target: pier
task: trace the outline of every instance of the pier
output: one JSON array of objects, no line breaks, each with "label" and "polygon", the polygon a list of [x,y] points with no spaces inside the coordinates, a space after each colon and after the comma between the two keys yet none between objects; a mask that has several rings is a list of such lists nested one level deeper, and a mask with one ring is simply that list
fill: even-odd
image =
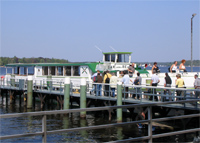
[{"label": "pier", "polygon": [[[43,142],[46,142],[46,138],[47,134],[71,131],[89,130],[92,129],[104,128],[105,125],[101,125],[96,127],[88,127],[73,129],[68,129],[56,131],[46,131],[46,125],[45,116],[52,114],[68,114],[72,112],[80,112],[80,117],[85,118],[88,111],[107,111],[108,121],[116,115],[117,123],[108,125],[106,127],[143,123],[148,126],[148,136],[126,140],[127,141],[148,140],[152,143],[152,139],[176,134],[183,134],[196,131],[197,137],[200,130],[199,125],[199,113],[200,109],[199,98],[195,96],[194,92],[198,90],[192,89],[166,88],[146,86],[140,86],[130,85],[128,92],[120,82],[117,84],[117,88],[115,92],[116,96],[114,97],[111,96],[111,90],[107,91],[110,95],[95,96],[95,92],[91,94],[92,84],[86,81],[84,78],[80,80],[81,84],[79,88],[71,83],[70,78],[66,78],[62,81],[49,79],[38,81],[34,80],[31,76],[26,80],[22,79],[16,80],[13,77],[9,80],[2,80],[0,88],[1,88],[2,105],[15,104],[16,98],[19,98],[19,106],[23,106],[27,108],[34,108],[36,100],[39,100],[41,106],[41,110],[48,106],[56,102],[60,110],[52,111],[45,111],[38,112],[7,115],[0,115],[2,119],[5,118],[27,116],[34,116],[41,115],[43,116],[42,123],[42,133],[37,133],[12,136],[0,137],[0,139],[9,139],[7,138],[41,135],[43,136]],[[168,127],[159,123],[161,121],[167,121],[171,119],[180,119],[185,127],[191,122],[195,121],[197,124],[194,129],[186,130],[179,132],[174,132],[166,134],[152,136],[152,126]],[[141,113],[145,114],[148,120],[144,119],[127,123],[122,122],[124,112],[128,113],[133,119],[141,118]],[[81,109],[70,109],[70,105],[76,105]],[[182,96],[177,96],[176,93],[177,89],[182,91]],[[171,91],[171,95],[163,94],[166,89]],[[166,117],[173,110],[175,110],[172,117]],[[184,112],[181,115],[176,113],[180,111]],[[138,96],[138,98],[134,98],[134,94]],[[101,90],[102,93],[106,92],[105,90]],[[156,93],[154,93],[154,89],[156,89]],[[138,90],[139,87],[142,90]],[[157,96],[158,100],[155,100]]]}]

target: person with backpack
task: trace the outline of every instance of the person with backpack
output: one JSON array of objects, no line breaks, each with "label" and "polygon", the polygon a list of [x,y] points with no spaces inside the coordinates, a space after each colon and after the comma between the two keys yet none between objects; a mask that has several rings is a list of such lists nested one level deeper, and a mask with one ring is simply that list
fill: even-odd
[{"label": "person with backpack", "polygon": [[112,92],[112,97],[115,97],[115,90],[117,87],[117,83],[118,79],[116,75],[114,74],[116,73],[112,73],[112,77],[110,79],[110,85]]},{"label": "person with backpack", "polygon": [[[97,81],[97,77],[98,73],[100,73],[100,71],[98,69],[97,72],[93,74],[91,78],[93,81],[93,83],[96,83]],[[96,92],[96,84],[93,84],[93,88],[90,92],[90,96],[93,92],[96,93],[95,90]],[[100,74],[100,75],[101,75],[102,74]]]},{"label": "person with backpack", "polygon": [[[167,74],[169,73],[165,73],[166,78],[165,76],[164,81],[164,87],[171,87],[172,81],[169,75]],[[171,96],[171,90],[169,89],[165,89],[164,92],[165,96],[167,92],[169,96],[170,94]],[[163,100],[164,102],[166,99],[166,97],[164,97]],[[170,96],[169,100],[172,101],[172,99]]]},{"label": "person with backpack", "polygon": [[101,75],[100,74],[99,72],[97,75],[97,80],[96,78],[97,84],[96,96],[102,96],[102,83],[103,79]]},{"label": "person with backpack", "polygon": [[108,85],[110,82],[110,78],[113,76],[109,73],[108,69],[104,74],[104,76],[103,83],[107,84],[105,86],[105,93],[104,91],[105,95],[105,96],[109,96],[109,90],[110,86]]},{"label": "person with backpack", "polygon": [[[134,98],[137,99],[135,98],[140,99],[141,93],[141,89],[140,91],[141,88],[140,87],[136,87],[135,89],[136,93],[135,91],[136,94],[133,94],[133,98]],[[134,84],[137,85],[141,85],[142,80],[142,76],[141,78],[139,71],[137,74],[137,76],[134,81]]]}]

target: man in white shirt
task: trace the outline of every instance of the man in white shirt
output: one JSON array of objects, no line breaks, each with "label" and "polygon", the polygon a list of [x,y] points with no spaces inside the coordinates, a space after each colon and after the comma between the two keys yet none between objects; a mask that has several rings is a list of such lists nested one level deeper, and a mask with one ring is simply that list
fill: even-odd
[{"label": "man in white shirt", "polygon": [[[157,74],[156,75],[156,71],[153,70],[153,74],[151,80],[151,86],[157,86],[160,81],[160,80]],[[152,92],[153,94],[157,94],[156,89],[153,89]],[[154,96],[154,98],[157,102],[158,100],[157,96]],[[149,100],[152,100],[153,97],[151,95]]]},{"label": "man in white shirt", "polygon": [[124,75],[122,79],[122,83],[124,84],[125,92],[125,98],[128,98],[128,92],[129,86],[128,88],[129,84],[130,78],[126,71],[124,71]]}]

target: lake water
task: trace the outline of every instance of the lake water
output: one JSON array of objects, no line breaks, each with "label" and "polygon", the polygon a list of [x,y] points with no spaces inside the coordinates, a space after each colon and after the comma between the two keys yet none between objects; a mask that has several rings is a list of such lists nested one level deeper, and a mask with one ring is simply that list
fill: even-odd
[{"label": "lake water", "polygon": [[[132,123],[132,125],[102,129],[100,129],[76,132],[71,132],[56,134],[47,135],[47,142],[55,142],[59,143],[61,142],[70,143],[74,142],[89,143],[105,142],[126,139],[136,137],[147,136],[148,132],[147,128],[145,129],[138,129],[136,125]],[[54,130],[73,128],[80,127],[91,126],[116,123],[116,116],[114,115],[112,116],[112,120],[108,122],[108,112],[87,112],[86,119],[81,119],[79,113],[73,113],[68,116],[60,115],[51,115],[47,116],[47,131]],[[34,117],[29,117],[11,118],[1,119],[1,127],[0,134],[1,136],[8,135],[28,133],[32,133],[42,131],[42,127],[41,116],[32,116]],[[28,110],[23,106],[19,107],[19,99],[17,99],[15,105],[5,105],[5,98],[2,104],[2,98],[0,98],[0,114],[16,113],[31,112],[40,111],[40,104],[36,103],[35,110]],[[153,139],[154,142],[174,142],[177,137],[179,142],[185,142],[192,141],[196,134],[192,133],[191,134],[175,136],[171,136],[163,138]],[[35,136],[31,137],[20,138],[1,140],[2,143],[13,142],[42,142],[42,136]],[[183,124],[178,120],[172,120],[169,122],[162,122],[162,124],[168,125],[174,127],[174,131],[182,130]],[[158,134],[167,132],[171,132],[172,130],[165,128],[157,128],[152,134]],[[128,122],[136,119],[130,118],[128,114],[123,114],[123,122]],[[45,110],[54,110],[58,109],[56,105],[51,105],[51,107],[46,106]],[[193,127],[196,124],[192,122],[189,128]],[[70,108],[79,108],[74,106]],[[145,143],[148,141],[140,141]]]}]

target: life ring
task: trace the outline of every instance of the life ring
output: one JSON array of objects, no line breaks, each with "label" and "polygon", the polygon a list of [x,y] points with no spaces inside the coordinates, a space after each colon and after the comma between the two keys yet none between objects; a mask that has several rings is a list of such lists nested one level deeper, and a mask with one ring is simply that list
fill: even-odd
[{"label": "life ring", "polygon": [[1,79],[4,79],[5,77],[6,76],[1,76]]}]

